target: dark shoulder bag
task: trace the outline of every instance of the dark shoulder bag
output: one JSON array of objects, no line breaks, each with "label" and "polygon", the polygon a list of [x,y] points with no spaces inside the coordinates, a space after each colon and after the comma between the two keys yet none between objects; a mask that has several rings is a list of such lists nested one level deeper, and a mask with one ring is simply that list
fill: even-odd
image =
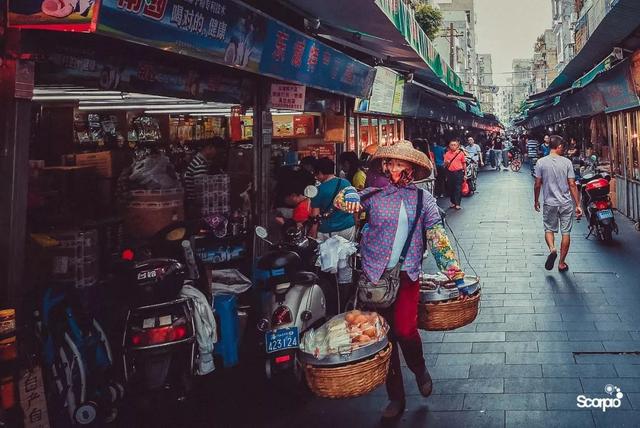
[{"label": "dark shoulder bag", "polygon": [[418,189],[416,213],[413,223],[406,240],[398,262],[393,268],[385,269],[380,279],[375,282],[369,280],[365,275],[361,275],[358,284],[356,295],[356,305],[358,301],[368,307],[384,309],[389,307],[395,302],[398,290],[400,286],[400,273],[409,249],[413,234],[417,226],[422,212],[423,204],[423,191]]}]

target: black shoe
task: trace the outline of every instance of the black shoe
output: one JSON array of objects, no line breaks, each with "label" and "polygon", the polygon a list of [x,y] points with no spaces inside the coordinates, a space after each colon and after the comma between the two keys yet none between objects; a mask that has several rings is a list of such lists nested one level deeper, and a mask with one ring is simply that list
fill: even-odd
[{"label": "black shoe", "polygon": [[396,419],[402,415],[405,409],[405,401],[391,400],[383,412],[382,416],[382,420],[385,421]]},{"label": "black shoe", "polygon": [[424,374],[420,375],[416,375],[416,381],[420,392],[423,397],[428,397],[432,394],[433,388],[433,384],[432,379],[428,371],[426,368]]},{"label": "black shoe", "polygon": [[545,267],[545,269],[549,271],[553,269],[557,255],[557,250],[555,251],[551,251],[546,260]]}]

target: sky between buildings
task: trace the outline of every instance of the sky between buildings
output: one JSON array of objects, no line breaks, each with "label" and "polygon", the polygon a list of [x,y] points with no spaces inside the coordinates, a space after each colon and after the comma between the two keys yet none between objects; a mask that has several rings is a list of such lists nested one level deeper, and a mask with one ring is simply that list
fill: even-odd
[{"label": "sky between buildings", "polygon": [[506,85],[509,74],[501,74],[512,70],[512,58],[532,58],[534,45],[537,37],[546,29],[552,28],[551,0],[475,0],[475,6],[477,17],[477,53],[492,53],[493,80],[495,85]]}]

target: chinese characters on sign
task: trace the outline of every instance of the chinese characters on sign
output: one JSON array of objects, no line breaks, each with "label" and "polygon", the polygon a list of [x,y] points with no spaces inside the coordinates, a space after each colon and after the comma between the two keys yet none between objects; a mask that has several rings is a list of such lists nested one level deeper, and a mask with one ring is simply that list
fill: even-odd
[{"label": "chinese characters on sign", "polygon": [[241,2],[232,0],[102,0],[96,32],[108,36],[138,43],[164,50],[194,57],[210,62],[214,62],[300,84],[349,95],[365,97],[369,95],[375,72],[373,68],[280,22]]},{"label": "chinese characters on sign", "polygon": [[278,84],[275,83],[271,85],[271,108],[277,108],[301,111],[304,111],[305,95],[305,86],[298,85]]},{"label": "chinese characters on sign", "polygon": [[22,372],[19,384],[19,391],[21,406],[24,413],[24,428],[49,428],[49,422],[41,368],[38,366],[30,370],[26,370]]}]

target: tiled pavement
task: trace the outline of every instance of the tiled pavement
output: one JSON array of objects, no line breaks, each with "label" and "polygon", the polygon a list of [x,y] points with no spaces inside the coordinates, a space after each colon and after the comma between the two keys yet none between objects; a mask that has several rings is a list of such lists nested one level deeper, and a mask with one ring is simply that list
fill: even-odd
[{"label": "tiled pavement", "polygon": [[[540,215],[532,210],[532,178],[525,172],[520,173],[487,171],[480,174],[478,194],[463,201],[463,211],[449,213],[448,220],[483,283],[480,315],[473,324],[451,332],[422,332],[428,366],[434,378],[434,395],[427,399],[420,397],[411,375],[405,373],[405,386],[408,392],[407,410],[396,426],[419,427],[636,427],[640,426],[640,234],[633,230],[631,222],[618,214],[621,232],[610,246],[586,239],[584,220],[574,228],[569,273],[547,272],[543,267],[546,254]],[[227,422],[228,426],[321,427],[378,427],[380,413],[386,402],[385,390],[381,388],[367,396],[351,400],[275,399],[273,390],[256,400],[248,393],[241,402],[236,402],[238,413]],[[606,397],[604,386],[608,384],[617,385],[624,394],[621,408],[606,411],[581,409],[576,406],[577,394]]]}]

